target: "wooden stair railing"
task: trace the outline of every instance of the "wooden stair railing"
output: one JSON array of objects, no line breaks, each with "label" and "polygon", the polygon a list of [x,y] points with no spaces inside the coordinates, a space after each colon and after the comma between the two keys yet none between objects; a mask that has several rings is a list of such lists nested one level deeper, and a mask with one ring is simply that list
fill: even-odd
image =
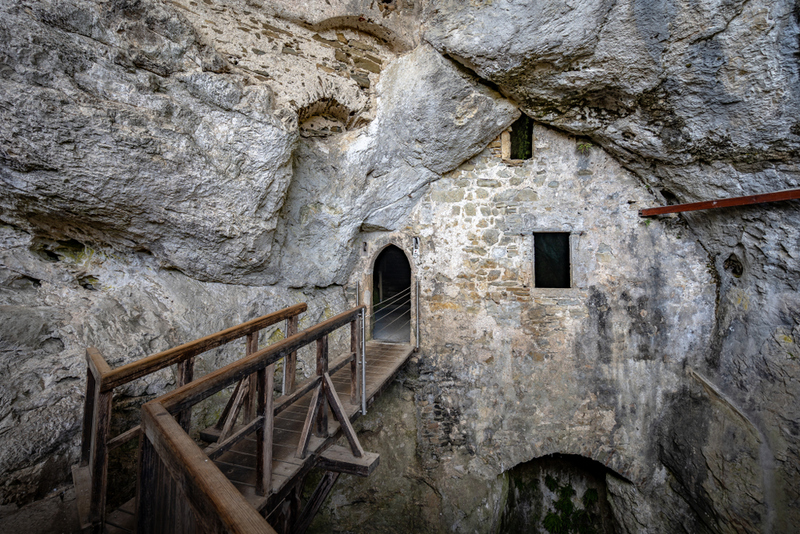
[{"label": "wooden stair railing", "polygon": [[[258,334],[261,330],[285,320],[287,333],[296,333],[299,315],[307,310],[307,304],[301,303],[255,319],[242,324],[122,366],[112,370],[98,350],[93,347],[87,348],[87,385],[84,409],[80,463],[72,468],[78,504],[79,519],[83,528],[91,527],[96,532],[101,531],[105,522],[108,466],[108,452],[139,436],[141,429],[139,425],[114,437],[110,438],[112,397],[114,389],[164,368],[178,364],[178,388],[192,382],[195,356],[247,336],[247,355],[257,351]],[[179,424],[186,429],[190,428],[191,416],[190,410],[183,410],[177,417]]]},{"label": "wooden stair railing", "polygon": [[[345,312],[232,363],[144,405],[143,410],[144,438],[141,443],[136,514],[138,533],[145,534],[167,532],[272,532],[266,521],[222,473],[212,461],[252,432],[257,432],[256,493],[266,500],[271,488],[274,417],[312,391],[313,398],[298,449],[298,457],[305,457],[308,452],[308,440],[313,427],[327,439],[327,420],[318,414],[327,413],[327,402],[348,441],[353,455],[357,457],[365,454],[330,379],[330,374],[350,364],[351,378],[351,402],[358,404],[360,397],[359,369],[361,345],[359,341],[364,306]],[[257,406],[255,418],[204,451],[195,444],[178,422],[179,415],[212,395],[255,374],[256,378]],[[317,345],[317,375],[299,384],[294,392],[273,399],[273,379],[276,362],[312,342]],[[328,334],[350,324],[350,351],[328,365]],[[264,524],[257,528],[253,524],[257,515]],[[377,464],[377,455],[372,454],[372,467]]]}]

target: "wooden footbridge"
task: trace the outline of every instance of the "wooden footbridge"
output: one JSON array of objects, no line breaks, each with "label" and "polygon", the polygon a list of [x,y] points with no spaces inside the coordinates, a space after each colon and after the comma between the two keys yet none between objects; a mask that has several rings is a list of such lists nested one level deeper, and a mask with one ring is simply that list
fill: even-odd
[{"label": "wooden footbridge", "polygon": [[[364,451],[351,424],[385,388],[414,351],[412,344],[364,341],[364,306],[354,308],[298,333],[298,316],[308,308],[299,304],[112,370],[97,349],[87,349],[88,366],[81,463],[72,468],[82,526],[94,532],[183,533],[304,533],[341,472],[367,477],[378,466],[378,455]],[[113,389],[173,364],[178,366],[178,389],[143,405],[141,424],[117,436],[109,436]],[[137,496],[118,509],[106,513],[109,450],[139,438]],[[212,444],[202,447],[190,435],[193,406],[234,384],[235,388],[217,424],[200,432],[200,440]],[[193,381],[194,358],[205,352],[245,338],[245,357]],[[297,350],[312,343],[316,345],[316,374],[295,384]],[[349,325],[349,346],[344,354],[329,358],[328,335]],[[259,350],[259,331],[285,320],[285,339]],[[321,481],[304,504],[301,499],[305,476],[316,467],[324,472]],[[280,397],[273,394],[276,365],[283,363],[283,382]],[[344,435],[348,446],[335,444]]]}]

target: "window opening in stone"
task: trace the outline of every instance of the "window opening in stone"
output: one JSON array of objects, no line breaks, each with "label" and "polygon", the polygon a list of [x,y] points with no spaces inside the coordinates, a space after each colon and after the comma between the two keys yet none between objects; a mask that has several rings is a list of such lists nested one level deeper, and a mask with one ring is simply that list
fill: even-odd
[{"label": "window opening in stone", "polygon": [[326,137],[344,132],[348,129],[354,113],[333,98],[323,98],[301,108],[298,112],[298,119],[300,134],[303,138],[316,137]]},{"label": "window opening in stone", "polygon": [[510,130],[510,159],[517,159],[522,160],[532,158],[533,154],[533,120],[523,113],[512,125]]},{"label": "window opening in stone", "polygon": [[534,286],[540,288],[571,288],[570,263],[570,234],[565,232],[543,232],[534,234]]},{"label": "window opening in stone", "polygon": [[373,326],[373,339],[401,343],[410,342],[411,309],[411,268],[404,252],[393,244],[383,250],[375,261],[373,272],[373,308],[372,312]]}]

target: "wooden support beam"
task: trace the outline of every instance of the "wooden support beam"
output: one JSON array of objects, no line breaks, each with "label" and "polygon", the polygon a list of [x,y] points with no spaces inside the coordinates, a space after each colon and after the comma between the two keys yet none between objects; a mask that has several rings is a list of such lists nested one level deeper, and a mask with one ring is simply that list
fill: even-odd
[{"label": "wooden support beam", "polygon": [[320,404],[318,400],[323,396],[321,392],[323,385],[321,381],[314,390],[304,425],[298,445],[296,456],[301,459],[304,459],[307,453],[308,447],[317,413]]},{"label": "wooden support beam", "polygon": [[[287,395],[293,393],[295,386],[296,374],[297,350],[291,352],[285,357],[284,362],[285,381],[283,385],[282,395]],[[298,316],[294,316],[286,319],[286,338],[293,336],[298,332]]]},{"label": "wooden support beam", "polygon": [[95,390],[95,396],[90,467],[91,479],[91,503],[89,519],[94,525],[103,525],[105,518],[106,494],[108,466],[108,455],[107,440],[109,435],[112,403],[112,392],[101,393],[101,383],[97,382]]},{"label": "wooden support beam", "polygon": [[257,470],[256,493],[261,496],[267,495],[271,488],[272,470],[274,426],[273,402],[274,372],[275,363],[257,372],[258,386],[258,413],[265,423],[258,429],[256,442],[257,450]]},{"label": "wooden support beam", "polygon": [[327,470],[364,477],[368,477],[375,469],[378,465],[379,461],[379,453],[365,452],[362,457],[355,457],[350,450],[344,447],[335,445],[330,447],[321,454],[317,462],[316,467]]},{"label": "wooden support beam", "polygon": [[360,316],[350,323],[351,328],[350,335],[350,349],[353,354],[353,359],[350,368],[351,373],[350,396],[350,402],[354,405],[358,405],[361,399],[360,388],[360,372],[361,360],[360,356],[361,350],[361,345],[360,326],[361,318]]},{"label": "wooden support beam", "polygon": [[647,217],[666,214],[729,207],[741,206],[773,202],[800,199],[800,189],[791,189],[777,192],[761,194],[699,202],[673,205],[661,207],[643,209],[639,211],[640,217]]},{"label": "wooden support beam", "polygon": [[[189,383],[193,380],[193,375],[195,358],[192,356],[178,363],[178,387],[181,387]],[[188,432],[191,425],[191,408],[189,407],[179,413],[177,419],[182,428]]]},{"label": "wooden support beam", "polygon": [[348,441],[354,456],[359,457],[364,456],[364,451],[358,439],[355,431],[340,400],[332,382],[330,375],[326,372],[323,376],[324,391],[333,412],[340,424],[343,432]]},{"label": "wooden support beam", "polygon": [[256,417],[254,420],[244,425],[235,432],[231,434],[228,438],[223,441],[218,441],[214,444],[207,447],[204,451],[211,460],[215,459],[231,448],[234,445],[249,435],[250,433],[259,429],[263,426],[264,420],[262,417]]},{"label": "wooden support beam", "polygon": [[133,439],[139,437],[141,430],[141,425],[136,425],[136,426],[118,435],[111,439],[107,443],[107,447],[109,451],[115,449],[120,446]]},{"label": "wooden support beam", "polygon": [[[244,422],[247,423],[255,417],[257,400],[257,373],[253,373],[249,378],[249,384],[248,393],[245,399],[244,412]],[[258,346],[259,332],[258,331],[248,334],[246,344],[246,356],[249,356],[258,351]]]},{"label": "wooden support beam", "polygon": [[300,515],[299,520],[292,531],[292,534],[304,534],[310,525],[313,519],[318,512],[322,504],[329,494],[339,476],[339,472],[326,472],[326,473],[309,499]]},{"label": "wooden support beam", "polygon": [[232,406],[225,420],[218,438],[218,441],[223,441],[229,436],[235,424],[249,390],[250,383],[248,378],[240,380],[238,390],[233,398]]},{"label": "wooden support beam", "polygon": [[[318,376],[322,376],[328,374],[328,337],[327,334],[316,340],[316,360],[317,366],[316,371]],[[328,437],[328,411],[325,405],[325,395],[321,395],[318,401],[319,405],[317,412],[315,428],[315,434],[320,437]],[[321,384],[323,392],[327,394],[326,390],[328,386],[324,381]]]},{"label": "wooden support beam", "polygon": [[92,433],[94,410],[96,386],[95,376],[90,367],[87,371],[87,377],[82,428],[81,455],[80,466],[85,466],[89,464],[91,454],[92,438]]}]

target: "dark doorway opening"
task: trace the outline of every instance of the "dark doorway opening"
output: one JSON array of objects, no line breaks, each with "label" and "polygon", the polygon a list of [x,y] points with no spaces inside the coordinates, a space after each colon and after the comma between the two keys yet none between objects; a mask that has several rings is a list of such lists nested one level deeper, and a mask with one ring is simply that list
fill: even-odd
[{"label": "dark doorway opening", "polygon": [[375,261],[373,272],[373,339],[401,343],[410,342],[411,309],[411,270],[410,265],[403,251],[394,245],[389,245],[379,255]]},{"label": "dark doorway opening", "polygon": [[582,456],[555,454],[535,459],[515,466],[504,474],[508,480],[508,492],[501,514],[499,534],[532,533],[551,533],[576,534],[583,533],[610,534],[619,530],[610,505],[607,480],[612,477],[624,485],[628,482],[600,463]]}]

